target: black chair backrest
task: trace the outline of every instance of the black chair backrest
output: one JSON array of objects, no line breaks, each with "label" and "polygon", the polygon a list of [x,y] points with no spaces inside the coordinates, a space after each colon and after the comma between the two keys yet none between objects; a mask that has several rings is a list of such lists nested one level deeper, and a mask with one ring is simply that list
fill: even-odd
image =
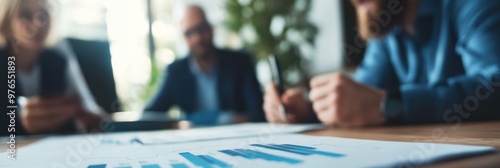
[{"label": "black chair backrest", "polygon": [[109,45],[109,42],[105,41],[89,41],[69,38],[71,39],[67,39],[73,50],[77,58],[82,72],[87,84],[97,103],[101,107],[108,113],[111,113],[121,111],[121,106],[117,96],[111,61],[111,57]]}]

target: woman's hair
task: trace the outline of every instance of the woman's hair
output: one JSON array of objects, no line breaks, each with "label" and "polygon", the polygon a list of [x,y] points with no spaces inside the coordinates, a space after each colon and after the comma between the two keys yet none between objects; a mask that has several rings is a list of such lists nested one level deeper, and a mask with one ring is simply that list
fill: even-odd
[{"label": "woman's hair", "polygon": [[[12,39],[10,39],[11,37],[10,32],[11,34],[11,24],[14,17],[16,17],[17,13],[20,9],[22,4],[26,2],[28,0],[0,0],[0,48],[3,48],[7,46]],[[47,7],[47,12],[51,21],[51,23],[53,23],[54,9],[56,3],[55,0],[39,0],[40,2],[44,1],[47,3],[40,3],[40,5],[45,4]],[[56,39],[53,35],[53,33],[51,33],[54,29],[50,25],[51,29],[49,32],[49,36],[48,36],[46,41],[46,45],[51,45],[55,43]]]},{"label": "woman's hair", "polygon": [[15,11],[17,11],[20,7],[21,1],[19,0],[4,0],[0,1],[0,48],[2,48],[6,46],[8,42],[9,34],[11,25],[11,21],[12,19],[15,15]]}]

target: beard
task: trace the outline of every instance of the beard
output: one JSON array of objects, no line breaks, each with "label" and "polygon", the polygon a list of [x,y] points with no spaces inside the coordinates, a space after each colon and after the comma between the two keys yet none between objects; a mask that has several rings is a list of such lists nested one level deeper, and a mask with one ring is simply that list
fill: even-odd
[{"label": "beard", "polygon": [[398,25],[403,26],[405,30],[409,31],[411,34],[411,27],[412,21],[410,16],[412,7],[410,7],[410,3],[406,0],[352,0],[353,4],[356,9],[360,35],[363,39],[367,40],[370,38],[382,38],[390,32],[394,26]]}]

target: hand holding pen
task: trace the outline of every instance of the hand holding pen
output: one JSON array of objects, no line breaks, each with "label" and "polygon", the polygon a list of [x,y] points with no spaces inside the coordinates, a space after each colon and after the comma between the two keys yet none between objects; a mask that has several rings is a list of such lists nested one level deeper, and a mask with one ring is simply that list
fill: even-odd
[{"label": "hand holding pen", "polygon": [[273,56],[269,57],[269,62],[271,66],[274,82],[266,86],[265,94],[264,99],[264,103],[263,107],[265,112],[267,121],[274,123],[298,123],[307,121],[309,117],[310,110],[309,105],[304,95],[303,89],[296,88],[287,90],[284,89],[283,79],[281,75],[277,59]]},{"label": "hand holding pen", "polygon": [[[309,114],[311,113],[309,105],[305,98],[303,89],[297,88],[289,89],[284,92],[281,96],[277,93],[276,85],[272,84],[267,84],[264,99],[264,109],[267,121],[273,123],[300,123],[309,121],[311,115]],[[286,120],[284,120],[279,110],[282,105],[286,111]]]}]

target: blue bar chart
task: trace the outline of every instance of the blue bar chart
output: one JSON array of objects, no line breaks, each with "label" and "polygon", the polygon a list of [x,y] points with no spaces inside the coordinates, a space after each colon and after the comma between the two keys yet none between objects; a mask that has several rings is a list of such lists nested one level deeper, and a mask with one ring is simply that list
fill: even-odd
[{"label": "blue bar chart", "polygon": [[98,164],[96,165],[90,165],[86,168],[106,168],[106,164]]},{"label": "blue bar chart", "polygon": [[146,165],[141,165],[141,168],[162,168],[157,164],[148,164]]},{"label": "blue bar chart", "polygon": [[[254,149],[245,149],[241,148],[218,150],[216,151],[226,156],[224,159],[233,157],[238,158],[242,158],[245,160],[262,160],[270,162],[292,165],[300,164],[305,162],[304,156],[316,155],[331,158],[340,158],[346,156],[343,154],[320,150],[314,147],[297,145],[295,144],[250,144]],[[193,166],[206,168],[219,167],[223,168],[234,167],[217,155],[211,154],[212,155],[204,154],[199,155],[191,152],[181,152],[179,153],[175,153],[183,159],[175,161],[174,163],[170,163],[169,166],[175,168],[187,168]],[[140,168],[160,168],[160,164],[143,164]],[[106,164],[89,165],[88,168],[106,168]],[[120,167],[112,167],[115,168],[133,168],[130,166],[122,166]],[[277,154],[273,151],[284,152],[288,154]],[[184,160],[190,163],[188,163],[181,161]]]},{"label": "blue bar chart", "polygon": [[175,168],[189,168],[186,164],[182,163],[173,163],[169,165],[172,167]]},{"label": "blue bar chart", "polygon": [[228,164],[211,156],[209,155],[197,155],[200,157],[211,163],[216,165],[220,167],[227,168],[225,167],[230,167],[232,166]]},{"label": "blue bar chart", "polygon": [[282,162],[292,164],[298,164],[302,162],[301,160],[285,157],[271,154],[254,150],[246,149],[235,149],[233,150],[222,150],[218,151],[228,155],[238,157],[242,157],[248,159],[261,159],[269,161]]},{"label": "blue bar chart", "polygon": [[209,168],[214,167],[221,167],[225,168],[227,167],[231,167],[231,165],[224,162],[209,155],[195,155],[189,152],[178,153],[180,155],[195,165],[199,167]]},{"label": "blue bar chart", "polygon": [[275,150],[292,153],[302,155],[314,155],[312,154],[320,155],[337,158],[338,157],[342,157],[346,155],[330,152],[322,151],[318,150],[315,148],[311,147],[303,146],[288,144],[270,144],[266,145],[262,144],[252,144],[251,146],[261,147],[264,148],[268,149]]}]

